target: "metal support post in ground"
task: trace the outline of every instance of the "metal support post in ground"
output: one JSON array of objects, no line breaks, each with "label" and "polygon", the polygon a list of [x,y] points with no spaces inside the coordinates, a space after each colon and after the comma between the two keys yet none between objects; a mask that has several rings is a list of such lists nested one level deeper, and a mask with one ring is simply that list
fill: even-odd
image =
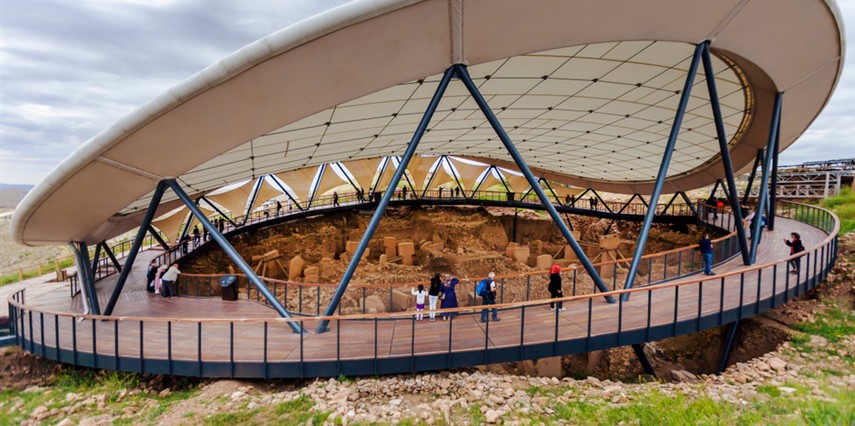
[{"label": "metal support post in ground", "polygon": [[[655,214],[656,206],[663,187],[672,156],[689,99],[694,80],[706,42],[696,46],[678,107],[669,137],[656,179],[642,227],[626,279],[625,289],[632,288]],[[629,300],[629,293],[625,293],[621,299]]]},{"label": "metal support post in ground", "polygon": [[[246,275],[249,280],[264,297],[271,306],[284,318],[291,318],[290,314],[269,290],[252,269],[228,241],[208,219],[195,203],[189,197],[175,180],[167,180],[166,183],[197,219],[208,232],[211,237],[237,265],[240,270]],[[287,324],[297,333],[303,332],[298,324],[292,321]]]},{"label": "metal support post in ground", "polygon": [[141,248],[146,232],[148,232],[151,222],[159,205],[166,186],[165,182],[159,182],[157,185],[136,236],[130,249],[119,277],[117,280],[107,305],[104,311],[104,315],[111,315],[127,279],[133,267],[137,255]]},{"label": "metal support post in ground", "polygon": [[718,368],[716,374],[721,375],[726,368],[728,361],[730,357],[740,321],[737,321],[730,324],[726,335]]},{"label": "metal support post in ground", "polygon": [[[529,184],[534,190],[554,222],[559,228],[565,238],[572,248],[587,272],[601,292],[608,292],[609,290],[570,231],[564,223],[554,206],[546,195],[533,174],[494,114],[469,75],[465,66],[458,64],[453,66],[457,69],[458,78],[462,81],[499,138],[502,142],[505,148],[511,155],[519,169],[526,178]],[[613,297],[608,296],[607,300],[610,304],[615,302]]]},{"label": "metal support post in ground", "polygon": [[632,347],[642,367],[646,374],[656,377],[655,372],[652,366],[643,350],[643,346],[640,344],[633,344]]},{"label": "metal support post in ground", "polygon": [[[325,312],[323,316],[330,316],[334,315],[340,301],[367,247],[386,208],[394,194],[394,190],[405,173],[408,163],[415,153],[417,147],[430,122],[449,83],[455,73],[454,67],[450,67],[445,72],[415,132],[408,145],[404,155],[371,219],[361,240]],[[320,333],[328,331],[329,320],[323,320],[315,332]]]},{"label": "metal support post in ground", "polygon": [[728,196],[730,202],[742,258],[745,265],[750,265],[750,260],[746,235],[744,228],[742,214],[735,183],[735,179],[720,106],[709,49],[709,45],[705,44],[703,55],[703,62],[709,96],[712,109],[721,156],[727,182]]},{"label": "metal support post in ground", "polygon": [[758,204],[755,213],[755,218],[753,224],[751,224],[753,237],[750,252],[750,264],[754,264],[756,260],[757,248],[761,238],[760,234],[762,221],[762,217],[766,208],[769,188],[769,178],[773,154],[775,150],[775,141],[777,136],[781,111],[782,98],[783,92],[778,92],[775,96],[769,139],[767,144],[766,155],[762,170],[762,177],[759,186]]}]

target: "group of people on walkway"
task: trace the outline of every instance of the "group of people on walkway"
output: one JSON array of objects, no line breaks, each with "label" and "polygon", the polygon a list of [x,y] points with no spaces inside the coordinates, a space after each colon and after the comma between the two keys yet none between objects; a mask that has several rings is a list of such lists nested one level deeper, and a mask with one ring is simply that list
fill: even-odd
[{"label": "group of people on walkway", "polygon": [[160,295],[164,298],[176,297],[175,287],[175,283],[178,277],[181,272],[178,268],[178,263],[166,264],[158,265],[156,258],[150,262],[146,274],[147,280],[146,291]]},{"label": "group of people on walkway", "polygon": [[[446,274],[444,279],[441,279],[441,275],[438,273],[431,278],[429,288],[426,290],[424,285],[420,285],[416,288],[411,289],[411,293],[416,297],[416,320],[420,320],[424,319],[425,301],[427,299],[430,312],[429,317],[430,321],[436,321],[436,313],[437,303],[440,303],[440,309],[451,309],[459,307],[455,288],[459,283],[459,279],[450,277],[451,275]],[[442,320],[448,320],[454,313],[443,312],[441,315]]]},{"label": "group of people on walkway", "polygon": [[[444,280],[437,272],[431,279],[427,290],[423,284],[411,289],[411,294],[415,296],[416,308],[415,319],[419,321],[423,320],[427,300],[429,312],[429,321],[435,321],[437,304],[440,300],[440,309],[445,310],[459,307],[455,288],[460,282],[458,278],[453,278],[446,273]],[[489,272],[488,277],[477,282],[475,290],[476,295],[481,298],[483,306],[496,305],[499,288],[495,280],[495,272]],[[548,289],[551,299],[559,299],[563,297],[561,272],[561,266],[553,265],[549,272],[549,280]],[[481,310],[480,320],[483,324],[489,319],[494,322],[500,321],[497,308],[485,308]],[[562,301],[550,302],[550,310],[565,310]],[[452,312],[441,312],[440,315],[443,320],[447,320],[456,314]]]}]

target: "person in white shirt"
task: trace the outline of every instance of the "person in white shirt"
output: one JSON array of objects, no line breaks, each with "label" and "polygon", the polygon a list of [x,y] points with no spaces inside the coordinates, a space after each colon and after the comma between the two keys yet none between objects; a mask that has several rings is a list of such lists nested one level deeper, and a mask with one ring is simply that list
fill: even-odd
[{"label": "person in white shirt", "polygon": [[178,263],[173,263],[167,271],[163,274],[162,279],[162,289],[161,294],[163,298],[175,297],[175,293],[174,284],[178,277],[181,272],[178,268]]},{"label": "person in white shirt", "polygon": [[411,293],[416,297],[416,309],[417,313],[416,316],[416,320],[423,320],[423,313],[425,305],[425,299],[428,294],[428,292],[424,290],[424,285],[419,285],[417,291],[415,288],[411,289]]}]

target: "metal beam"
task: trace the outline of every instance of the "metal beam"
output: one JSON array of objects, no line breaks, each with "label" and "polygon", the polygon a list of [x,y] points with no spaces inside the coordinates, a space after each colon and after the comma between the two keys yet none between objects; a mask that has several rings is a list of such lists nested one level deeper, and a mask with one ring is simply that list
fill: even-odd
[{"label": "metal beam", "polygon": [[735,181],[731,158],[720,107],[719,99],[715,82],[715,76],[709,50],[709,43],[705,43],[703,54],[703,62],[709,96],[723,165],[727,182],[728,198],[730,203],[736,229],[737,233],[737,239],[740,249],[744,265],[749,265],[751,262],[749,255],[746,235],[744,227],[742,213]]},{"label": "metal beam", "polygon": [[[425,198],[426,193],[428,189],[432,183],[440,167],[442,167],[442,160],[445,156],[441,156],[438,162],[435,162],[436,166],[436,167],[425,185],[420,198]],[[414,186],[413,189],[415,190]]]},{"label": "metal beam", "polygon": [[373,192],[376,192],[376,185],[379,185],[387,168],[391,161],[391,157],[386,156],[380,168],[380,173],[377,178],[376,182],[372,182],[372,187],[368,189]]},{"label": "metal beam", "polygon": [[[772,150],[773,154],[772,159],[770,199],[768,211],[769,210],[767,229],[771,231],[774,230],[775,218],[775,213],[777,210],[777,202],[778,158],[780,147],[780,119],[779,117],[778,126],[776,133],[775,145]],[[826,181],[828,181],[828,173],[826,173]]]},{"label": "metal beam", "polygon": [[[237,265],[240,270],[246,275],[249,280],[264,297],[271,306],[284,318],[291,318],[290,314],[280,303],[259,278],[251,267],[246,262],[228,241],[208,219],[195,203],[189,197],[175,180],[172,179],[164,181],[173,191],[209,233],[211,237]],[[295,322],[288,322],[289,326],[297,333],[302,333],[301,327]]]},{"label": "metal beam", "polygon": [[272,179],[283,192],[300,211],[304,211],[305,210],[292,196],[284,187],[283,185],[275,175],[271,175]]},{"label": "metal beam", "polygon": [[[570,231],[564,223],[559,214],[538,183],[535,177],[501,125],[469,75],[468,71],[464,65],[457,64],[452,67],[456,69],[458,76],[464,84],[506,149],[511,155],[519,170],[523,173],[531,187],[535,190],[543,205],[570,245],[599,290],[603,292],[609,291],[603,281]],[[610,296],[606,298],[611,304],[616,301]]]},{"label": "metal beam", "polygon": [[234,227],[236,228],[239,226],[230,218],[212,202],[204,196],[199,199],[206,201],[205,202],[226,220]]},{"label": "metal beam", "polygon": [[[394,194],[394,190],[391,191],[387,189],[378,205],[354,254],[323,316],[332,316],[335,312],[346,289],[367,247],[386,208]],[[388,188],[396,188],[402,177],[410,160],[415,154],[416,149],[430,122],[450,81],[454,77],[456,68],[452,66],[446,70],[417,128],[408,145],[403,157],[390,182]],[[328,330],[329,320],[323,320],[315,332],[322,333]]]},{"label": "metal beam", "polygon": [[656,377],[655,372],[645,353],[641,344],[633,344],[632,347],[642,367],[646,374]]},{"label": "metal beam", "polygon": [[348,174],[344,169],[340,162],[336,162],[336,163],[332,163],[334,164],[338,167],[339,171],[344,175],[346,179],[357,192],[361,189],[353,182]]},{"label": "metal beam", "polygon": [[679,194],[678,193],[674,193],[670,200],[668,201],[663,209],[660,214],[664,215],[667,214],[667,210],[671,207],[674,201],[675,201]]},{"label": "metal beam", "polygon": [[166,187],[165,182],[159,182],[157,185],[136,236],[129,252],[126,258],[124,266],[117,280],[107,305],[104,311],[104,315],[111,315],[118,300],[119,296],[132,269],[137,255],[142,245],[145,235],[148,230]]},{"label": "metal beam", "polygon": [[[261,186],[264,180],[264,176],[261,176],[257,181],[255,186],[253,188],[253,192],[250,199],[247,209],[244,216],[243,224],[247,224],[246,223],[251,213],[257,197]],[[188,227],[190,221],[188,219]]]},{"label": "metal beam", "polygon": [[90,263],[88,247],[85,242],[78,242],[72,244],[78,257],[78,277],[80,281],[81,289],[85,287],[85,291],[87,298],[90,311],[93,315],[100,315],[101,313],[97,292],[94,282],[94,275],[90,267]]},{"label": "metal beam", "polygon": [[456,169],[448,158],[448,156],[443,156],[443,157],[448,165],[456,182],[460,192],[464,197],[464,198],[468,198],[464,189],[463,189],[457,173]]},{"label": "metal beam", "polygon": [[777,92],[775,96],[770,129],[769,139],[767,144],[766,155],[762,170],[762,176],[759,188],[758,204],[755,213],[755,219],[752,225],[752,233],[753,237],[750,252],[750,265],[756,262],[757,247],[761,238],[760,234],[761,230],[762,217],[765,211],[769,188],[768,182],[773,158],[779,125],[782,103],[783,92]]},{"label": "metal beam", "polygon": [[748,180],[745,192],[742,200],[743,204],[747,204],[756,175],[756,170],[760,163],[760,161],[763,156],[763,149],[758,149]]},{"label": "metal beam", "polygon": [[310,191],[307,202],[307,209],[311,208],[312,203],[318,194],[317,195],[317,190],[318,190],[321,182],[325,173],[327,164],[321,164],[319,167],[318,177]]},{"label": "metal beam", "polygon": [[101,255],[101,244],[103,244],[103,240],[101,243],[96,244],[94,254],[92,260],[91,266],[91,270],[93,275],[93,278],[97,273],[98,267],[98,263],[100,259]]},{"label": "metal beam", "polygon": [[476,193],[492,172],[494,167],[493,165],[490,165],[487,170],[485,174],[484,172],[483,178],[478,181],[472,191],[469,198],[474,197]]},{"label": "metal beam", "polygon": [[740,322],[741,321],[737,321],[730,324],[726,335],[722,351],[722,353],[716,374],[719,375],[723,373],[727,366],[738,329]]},{"label": "metal beam", "polygon": [[678,193],[684,201],[688,206],[689,208],[693,213],[693,214],[697,215],[697,210],[695,206],[688,197],[683,191],[679,191]]},{"label": "metal beam", "polygon": [[[678,137],[689,99],[695,77],[706,42],[697,45],[694,53],[675,116],[673,124],[650,199],[649,204],[630,266],[624,288],[628,289],[632,288],[655,214],[656,206],[663,187],[673,153]],[[626,293],[621,299],[628,300],[630,294]]]},{"label": "metal beam", "polygon": [[110,248],[106,243],[102,241],[103,250],[107,255],[113,264],[117,271],[117,272],[121,272],[122,268],[114,254]]},{"label": "metal beam", "polygon": [[150,223],[147,229],[148,229],[148,231],[156,241],[160,244],[163,249],[167,251],[171,249],[169,246],[163,239],[158,232]]}]

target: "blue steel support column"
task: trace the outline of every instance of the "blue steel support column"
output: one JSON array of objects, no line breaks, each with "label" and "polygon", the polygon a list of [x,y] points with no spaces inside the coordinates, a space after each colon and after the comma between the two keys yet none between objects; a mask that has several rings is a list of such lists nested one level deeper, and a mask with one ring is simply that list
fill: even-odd
[{"label": "blue steel support column", "polygon": [[98,268],[98,264],[101,256],[101,245],[105,242],[101,241],[103,242],[101,243],[96,244],[91,264],[91,269],[93,276],[94,277],[97,272]]},{"label": "blue steel support column", "polygon": [[200,199],[205,201],[206,203],[226,220],[235,228],[239,227],[238,226],[238,225],[207,198],[203,196]]},{"label": "blue steel support column", "polygon": [[[702,43],[696,46],[676,114],[654,186],[648,205],[643,224],[628,273],[624,289],[632,288],[655,214],[656,207],[663,188],[668,169],[680,130],[682,122],[689,99],[694,80],[706,43]],[[626,293],[621,299],[628,300],[630,294]]]},{"label": "blue steel support column", "polygon": [[90,267],[90,263],[88,247],[85,242],[76,243],[76,249],[79,261],[78,268],[78,276],[81,286],[85,287],[89,303],[91,313],[95,315],[100,315],[101,312],[97,295],[97,291],[94,284],[94,275]]},{"label": "blue steel support column", "polygon": [[747,240],[744,228],[742,214],[735,182],[731,159],[722,117],[712,64],[709,49],[709,43],[704,43],[703,59],[704,71],[706,78],[708,91],[713,114],[723,164],[727,182],[728,197],[731,205],[732,210],[737,233],[737,239],[740,249],[744,265],[749,265],[751,262],[749,255]]},{"label": "blue steel support column", "polygon": [[[517,166],[526,178],[529,184],[534,190],[554,222],[558,227],[599,290],[604,293],[610,291],[601,278],[570,231],[564,223],[559,214],[539,184],[537,179],[533,174],[507,134],[472,80],[465,66],[458,64],[454,66],[457,70],[458,77],[462,81],[499,138],[514,160]],[[610,304],[615,302],[614,297],[608,296],[607,300]]]},{"label": "blue steel support column", "polygon": [[121,272],[122,268],[114,254],[107,244],[104,242],[102,242],[103,249],[111,261],[118,272]]},{"label": "blue steel support column", "polygon": [[[435,111],[451,79],[455,76],[456,69],[453,65],[446,70],[413,136],[410,141],[389,185],[376,209],[356,250],[323,316],[333,316],[345,291],[382,216],[394,193],[394,188],[396,188],[405,172],[409,162],[415,153],[417,147],[430,122]],[[316,332],[321,333],[328,331],[329,320],[323,320],[319,325]]]},{"label": "blue steel support column", "polygon": [[758,204],[755,211],[755,219],[752,225],[752,235],[754,235],[751,246],[750,255],[750,263],[754,264],[756,260],[757,249],[760,238],[762,216],[766,208],[767,197],[768,199],[770,167],[772,166],[773,154],[776,148],[775,143],[778,131],[781,111],[782,99],[783,92],[778,92],[775,96],[769,138],[766,150],[766,157],[763,164],[761,181],[759,183],[759,187]]},{"label": "blue steel support column", "polygon": [[104,315],[111,315],[126,281],[132,269],[137,254],[141,248],[144,238],[149,229],[151,223],[166,187],[165,183],[159,182],[154,192],[148,208],[140,225],[136,236],[127,257],[119,277],[117,280],[110,298],[104,311]]},{"label": "blue steel support column", "polygon": [[750,173],[745,191],[743,198],[743,204],[747,204],[751,191],[756,175],[756,170],[760,163],[761,159],[763,156],[763,149],[759,149],[757,153]]},{"label": "blue steel support column", "polygon": [[[247,208],[247,210],[244,216],[243,224],[247,224],[246,223],[251,213],[261,187],[264,182],[264,176],[261,176],[258,180],[256,185],[254,187],[253,192],[251,196],[250,202]],[[191,217],[188,221],[188,228],[191,221],[193,221]]]},{"label": "blue steel support column", "polygon": [[[209,233],[211,237],[226,253],[236,264],[268,302],[283,318],[291,318],[290,313],[286,310],[258,277],[253,270],[219,231],[208,219],[195,203],[189,197],[175,180],[170,179],[165,181],[167,184]],[[297,333],[303,332],[301,328],[296,322],[288,322],[289,326]]]},{"label": "blue steel support column", "polygon": [[165,242],[159,234],[157,230],[151,225],[148,226],[148,231],[152,236],[161,246],[166,252],[170,249],[169,245]]},{"label": "blue steel support column", "polygon": [[780,147],[780,117],[779,119],[776,134],[775,145],[773,151],[771,175],[771,183],[769,207],[769,212],[767,224],[767,230],[774,230],[775,218],[775,213],[777,210],[777,178],[778,158],[778,154]]}]

